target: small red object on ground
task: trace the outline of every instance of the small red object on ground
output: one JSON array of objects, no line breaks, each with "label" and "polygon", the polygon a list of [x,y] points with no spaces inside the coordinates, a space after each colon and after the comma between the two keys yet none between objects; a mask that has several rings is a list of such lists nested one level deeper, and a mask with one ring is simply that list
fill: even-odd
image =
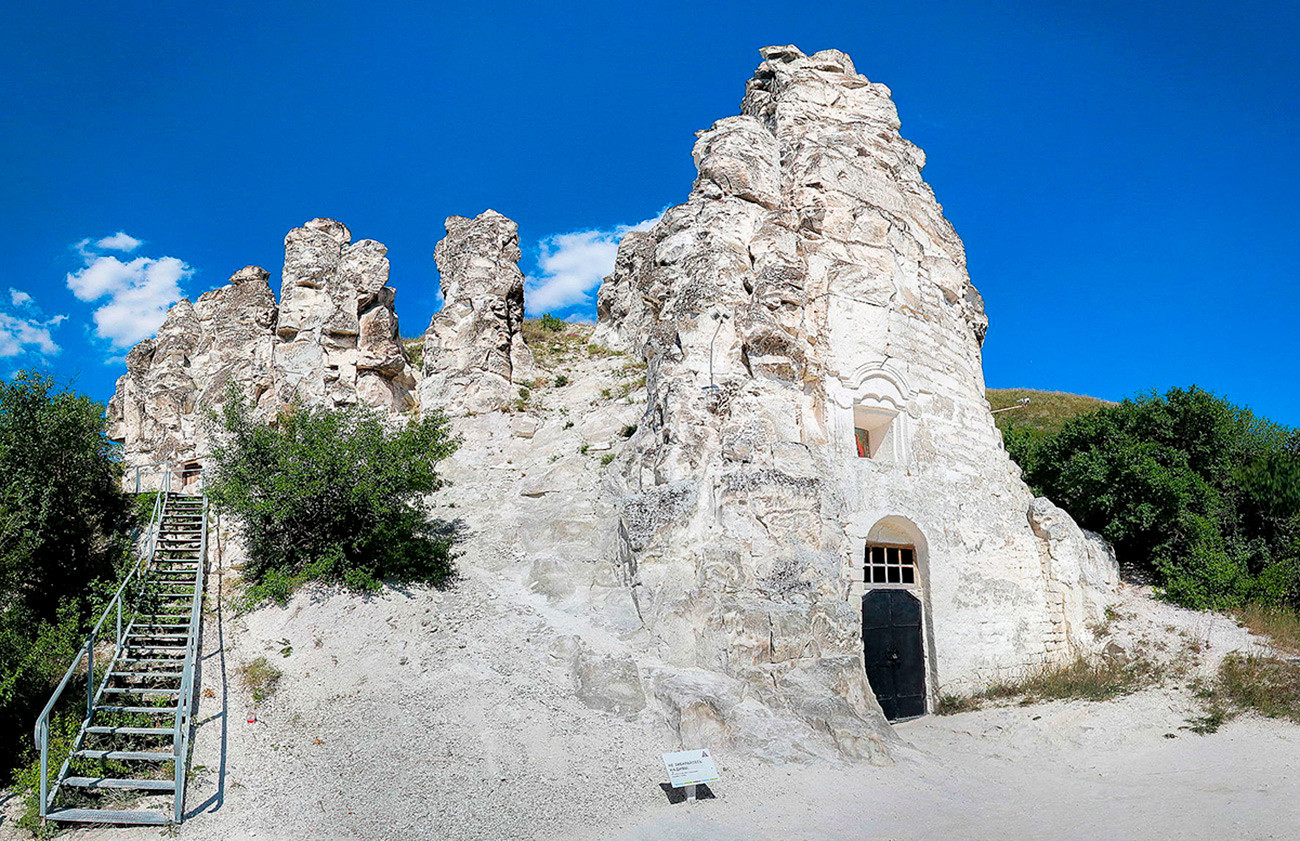
[{"label": "small red object on ground", "polygon": [[247,716],[247,723],[252,724],[257,723],[256,713],[249,712]]}]

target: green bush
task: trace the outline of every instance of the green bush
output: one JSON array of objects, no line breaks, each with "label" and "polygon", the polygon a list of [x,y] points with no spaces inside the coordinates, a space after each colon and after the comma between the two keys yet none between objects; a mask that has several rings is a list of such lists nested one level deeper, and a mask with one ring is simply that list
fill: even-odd
[{"label": "green bush", "polygon": [[566,323],[562,320],[548,313],[540,317],[537,321],[539,327],[550,332],[559,332],[563,330],[567,327]]},{"label": "green bush", "polygon": [[121,469],[117,450],[105,436],[104,407],[87,397],[56,387],[51,377],[21,371],[0,385],[0,785],[7,783],[15,765],[31,761],[30,727],[82,643],[88,626],[114,583],[128,546],[134,506],[120,488]]},{"label": "green bush", "polygon": [[104,435],[104,406],[83,395],[57,390],[49,376],[19,371],[10,382],[0,383],[0,611],[24,607],[40,620],[53,620],[65,595],[83,594],[94,581],[114,578],[132,520],[131,505],[120,487],[121,468],[116,449]]},{"label": "green bush", "polygon": [[272,600],[283,603],[298,586],[309,580],[331,581],[359,591],[376,591],[383,581],[441,584],[452,574],[451,535],[448,525],[432,518],[425,497],[444,485],[435,467],[457,447],[442,413],[431,413],[397,426],[364,406],[336,410],[297,407],[281,413],[270,426],[252,417],[247,404],[234,396],[225,405],[213,455],[215,469],[208,490],[215,505],[238,520],[249,557],[243,569],[249,606]]},{"label": "green bush", "polygon": [[1035,491],[1063,506],[1083,527],[1099,532],[1114,545],[1121,560],[1151,569],[1168,599],[1196,608],[1233,608],[1248,602],[1300,604],[1300,439],[1296,432],[1267,421],[1195,386],[1129,400],[1068,419],[1055,433],[1039,437],[1009,433],[1006,445]]}]

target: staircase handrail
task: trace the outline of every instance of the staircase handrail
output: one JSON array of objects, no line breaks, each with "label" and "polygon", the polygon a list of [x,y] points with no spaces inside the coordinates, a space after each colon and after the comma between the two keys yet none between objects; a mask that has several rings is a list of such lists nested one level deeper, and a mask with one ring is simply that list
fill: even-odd
[{"label": "staircase handrail", "polygon": [[[76,655],[36,721],[34,728],[34,738],[39,754],[39,815],[44,818],[55,794],[48,791],[49,718],[84,657],[86,661],[87,687],[87,707],[83,726],[88,725],[93,712],[94,703],[101,691],[96,691],[94,668],[94,648],[101,631],[111,615],[116,614],[115,652],[121,650],[124,640],[123,613],[124,597],[129,587],[154,558],[157,548],[157,539],[168,495],[171,491],[171,473],[167,473],[164,487],[157,492],[150,523],[137,558],[126,572],[120,585],[87,638],[85,644]],[[191,614],[191,629],[198,613],[198,600]],[[193,658],[187,653],[187,673],[192,671]],[[60,779],[71,760],[69,756],[58,774]],[[108,675],[104,675],[102,690],[107,684]],[[204,513],[206,518],[207,500],[204,496]],[[204,544],[206,549],[206,529],[204,529]],[[196,582],[196,589],[202,584]]]},{"label": "staircase handrail", "polygon": [[207,536],[208,499],[204,494],[202,506],[202,522],[199,557],[200,568],[196,577],[187,633],[187,646],[182,674],[178,707],[174,725],[173,744],[176,748],[174,767],[175,780],[174,805],[174,816],[177,823],[182,819],[185,786],[188,769],[188,751],[196,690],[194,683],[194,673],[197,662],[202,603],[201,592],[203,578],[202,565],[206,558]]},{"label": "staircase handrail", "polygon": [[211,457],[207,455],[193,457],[182,462],[168,461],[137,465],[132,468],[134,475],[134,493],[142,493],[141,480],[142,476],[165,476],[165,482],[170,489],[172,476],[179,473],[183,478],[186,474],[197,473],[199,477],[199,487],[201,492],[204,485],[206,468],[202,466],[195,468],[187,469],[185,465],[191,462],[203,462]]}]

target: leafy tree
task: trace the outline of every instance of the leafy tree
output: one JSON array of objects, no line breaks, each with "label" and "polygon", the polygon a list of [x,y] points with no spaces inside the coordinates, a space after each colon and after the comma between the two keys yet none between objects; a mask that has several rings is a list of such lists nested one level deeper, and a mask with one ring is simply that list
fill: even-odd
[{"label": "leafy tree", "polygon": [[1030,485],[1068,510],[1082,526],[1097,531],[1114,544],[1120,557],[1152,568],[1171,600],[1197,607],[1232,607],[1249,600],[1296,602],[1300,597],[1300,563],[1300,448],[1296,434],[1194,386],[1130,400],[1070,419],[1054,434],[1033,442],[1020,437],[1008,442],[1009,451],[1021,463]]},{"label": "leafy tree", "polygon": [[[0,757],[16,762],[26,755],[31,724],[81,643],[88,618],[114,580],[133,525],[132,507],[120,488],[121,466],[114,446],[104,435],[104,407],[83,395],[56,388],[52,378],[36,373],[20,372],[7,382],[0,382]],[[13,762],[0,762],[0,783]]]},{"label": "leafy tree", "polygon": [[93,581],[114,577],[116,561],[121,557],[123,536],[131,523],[131,507],[120,486],[121,467],[114,445],[104,435],[103,406],[83,395],[57,390],[49,376],[21,371],[10,382],[0,382],[0,600],[0,612],[15,608],[29,609],[38,620],[53,620],[65,595],[83,593]]},{"label": "leafy tree", "polygon": [[321,579],[365,591],[375,590],[383,580],[440,584],[452,573],[451,538],[447,525],[432,519],[425,497],[444,485],[435,465],[457,447],[442,413],[433,413],[397,426],[363,405],[337,410],[298,406],[280,413],[269,426],[253,416],[247,404],[234,395],[225,404],[213,454],[216,468],[208,490],[215,504],[239,520],[249,559],[243,569],[250,605],[271,599],[282,602],[304,581]]}]

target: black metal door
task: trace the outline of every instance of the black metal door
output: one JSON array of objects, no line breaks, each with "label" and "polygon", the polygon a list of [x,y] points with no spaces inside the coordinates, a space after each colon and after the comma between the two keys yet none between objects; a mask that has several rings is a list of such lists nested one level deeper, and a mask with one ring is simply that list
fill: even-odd
[{"label": "black metal door", "polygon": [[921,623],[922,617],[920,601],[908,591],[899,589],[873,590],[863,597],[863,636],[866,670],[869,682],[887,718],[891,720],[921,715],[926,712],[925,666]]}]

